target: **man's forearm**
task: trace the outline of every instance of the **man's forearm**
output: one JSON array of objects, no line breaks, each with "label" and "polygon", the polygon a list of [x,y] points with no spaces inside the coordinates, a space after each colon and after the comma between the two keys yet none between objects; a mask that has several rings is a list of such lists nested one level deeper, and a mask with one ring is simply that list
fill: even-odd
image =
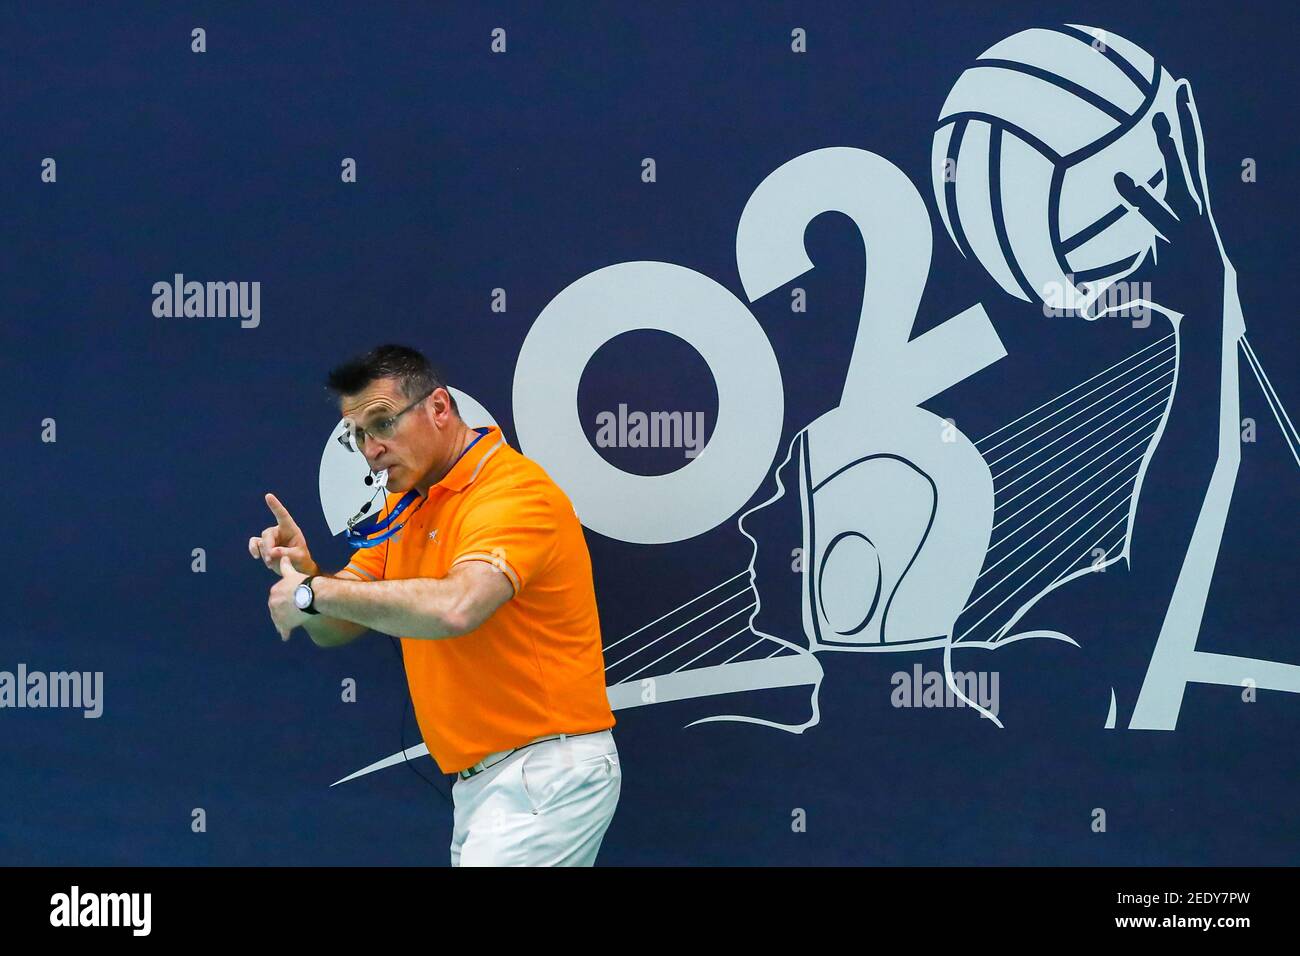
[{"label": "man's forearm", "polygon": [[302,624],[315,645],[323,647],[333,647],[349,643],[366,632],[367,628],[354,622],[323,615],[314,615]]},{"label": "man's forearm", "polygon": [[[348,644],[366,632],[368,628],[354,622],[322,614],[309,616],[302,626],[314,643],[322,647],[333,647]],[[351,575],[352,571],[341,571],[328,576],[313,559],[313,570],[306,572],[319,578],[332,577],[345,573]]]},{"label": "man's forearm", "polygon": [[388,635],[412,638],[448,638],[462,634],[459,588],[445,579],[420,578],[368,581],[354,581],[327,576],[313,582],[314,606],[321,615],[342,619]]}]

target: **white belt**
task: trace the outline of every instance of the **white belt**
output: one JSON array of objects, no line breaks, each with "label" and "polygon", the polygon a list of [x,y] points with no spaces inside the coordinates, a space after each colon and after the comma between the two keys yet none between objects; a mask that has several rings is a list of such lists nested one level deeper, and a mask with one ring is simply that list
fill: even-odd
[{"label": "white belt", "polygon": [[590,733],[604,733],[604,729],[580,734],[553,734],[536,738],[526,743],[514,748],[490,754],[474,765],[457,772],[457,776],[461,779],[468,779],[486,770],[510,756],[514,752],[534,744],[554,739],[562,740],[568,737],[584,736]]}]

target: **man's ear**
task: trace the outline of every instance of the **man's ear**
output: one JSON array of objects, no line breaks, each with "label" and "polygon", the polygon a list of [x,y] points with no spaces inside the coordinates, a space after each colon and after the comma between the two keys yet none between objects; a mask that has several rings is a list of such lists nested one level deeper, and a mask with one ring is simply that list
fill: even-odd
[{"label": "man's ear", "polygon": [[451,401],[449,392],[443,387],[439,387],[430,396],[426,404],[432,421],[441,416],[446,416],[451,410]]}]

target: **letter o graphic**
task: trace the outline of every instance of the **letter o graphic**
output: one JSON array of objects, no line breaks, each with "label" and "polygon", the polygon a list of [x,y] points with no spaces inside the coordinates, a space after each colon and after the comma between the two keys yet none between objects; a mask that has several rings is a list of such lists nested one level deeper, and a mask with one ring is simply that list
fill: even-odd
[{"label": "letter o graphic", "polygon": [[[779,366],[768,339],[747,306],[722,285],[693,270],[665,262],[639,261],[614,264],[584,276],[561,291],[538,316],[521,348],[513,384],[513,414],[521,450],[538,462],[569,496],[583,524],[604,535],[631,543],[656,544],[683,540],[705,532],[737,513],[763,481],[779,443],[784,414],[784,396]],[[716,382],[719,415],[707,446],[683,468],[664,475],[634,475],[612,466],[591,446],[578,417],[578,386],[587,362],[604,343],[622,333],[642,329],[664,331],[685,340],[704,358]],[[664,403],[671,410],[672,396],[666,393]]]}]

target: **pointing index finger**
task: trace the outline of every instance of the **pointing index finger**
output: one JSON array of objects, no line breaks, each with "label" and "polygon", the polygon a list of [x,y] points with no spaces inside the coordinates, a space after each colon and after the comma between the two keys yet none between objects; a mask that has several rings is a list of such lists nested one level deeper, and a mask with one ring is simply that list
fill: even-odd
[{"label": "pointing index finger", "polygon": [[265,497],[266,502],[276,519],[279,527],[286,530],[291,530],[296,528],[296,524],[288,511],[273,493],[267,493]]}]

